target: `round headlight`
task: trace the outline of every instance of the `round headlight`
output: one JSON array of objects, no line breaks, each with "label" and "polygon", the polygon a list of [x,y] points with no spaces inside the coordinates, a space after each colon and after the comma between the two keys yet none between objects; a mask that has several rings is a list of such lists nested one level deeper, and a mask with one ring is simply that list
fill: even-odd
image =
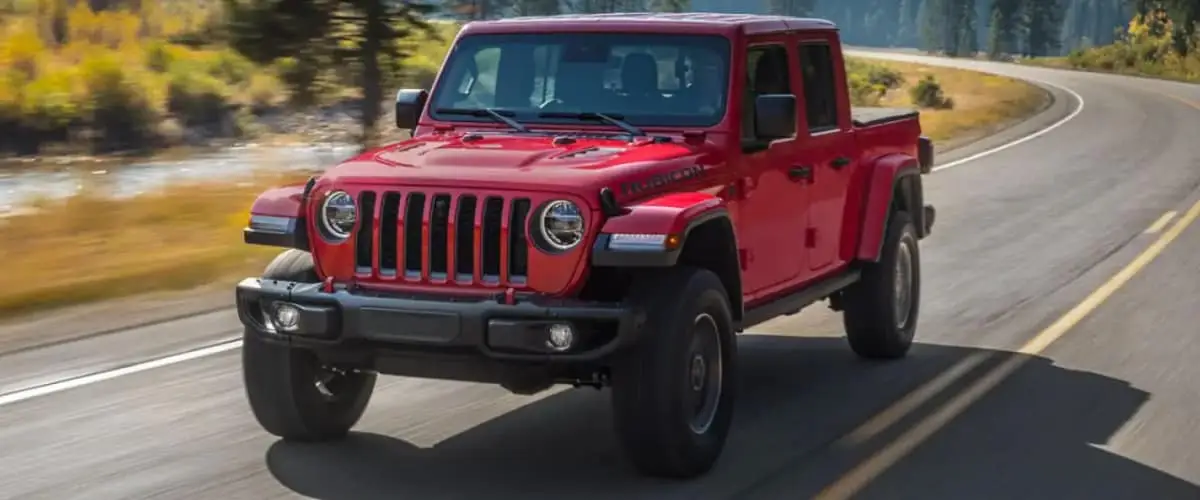
[{"label": "round headlight", "polygon": [[576,204],[566,200],[558,200],[548,203],[542,211],[539,223],[539,229],[542,237],[541,239],[555,250],[563,251],[572,248],[583,240],[585,228],[582,212]]},{"label": "round headlight", "polygon": [[327,195],[321,209],[320,216],[323,228],[329,237],[340,240],[347,239],[353,230],[357,219],[357,208],[354,198],[348,193],[341,191],[334,191]]}]

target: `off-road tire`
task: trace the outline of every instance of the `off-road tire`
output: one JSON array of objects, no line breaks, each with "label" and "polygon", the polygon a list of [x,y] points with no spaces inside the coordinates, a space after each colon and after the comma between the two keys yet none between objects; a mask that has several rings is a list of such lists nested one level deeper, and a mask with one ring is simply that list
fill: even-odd
[{"label": "off-road tire", "polygon": [[[850,347],[858,356],[869,359],[892,359],[904,357],[911,347],[916,329],[920,303],[920,255],[917,235],[911,215],[903,210],[891,213],[879,261],[864,263],[860,281],[845,290],[843,320]],[[906,282],[907,286],[901,283],[900,287],[908,290],[907,306],[897,306],[898,289],[897,282]],[[902,278],[898,267],[907,254],[909,279]]]},{"label": "off-road tire", "polygon": [[[343,438],[363,415],[374,388],[376,373],[348,371],[330,383],[333,399],[321,393],[315,381],[326,372],[315,354],[307,350],[264,341],[253,331],[246,329],[243,336],[242,357],[245,389],[251,409],[257,421],[268,432],[289,441],[325,441]],[[264,271],[263,278],[313,283],[318,281],[310,253],[291,249],[280,254]]]},{"label": "off-road tire", "polygon": [[[682,266],[641,276],[634,284],[630,303],[644,308],[647,316],[638,344],[619,357],[612,370],[612,397],[614,426],[626,455],[640,473],[648,476],[683,479],[696,477],[710,470],[722,452],[732,419],[736,380],[736,342],[730,305],[726,291],[717,275],[708,270]],[[713,406],[701,404],[704,416],[696,418],[685,402],[693,393]],[[709,360],[720,359],[719,367],[714,367],[711,361],[705,361],[697,373],[694,358],[696,353]],[[712,339],[697,346],[694,341]],[[704,389],[692,392],[697,383]]]}]

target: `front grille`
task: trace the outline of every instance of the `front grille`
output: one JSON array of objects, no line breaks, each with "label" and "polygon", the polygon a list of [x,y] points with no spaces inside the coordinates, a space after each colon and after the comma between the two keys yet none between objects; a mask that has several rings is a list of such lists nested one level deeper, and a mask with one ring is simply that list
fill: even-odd
[{"label": "front grille", "polygon": [[457,195],[424,192],[362,191],[359,196],[361,224],[355,238],[356,272],[359,276],[420,282],[523,286],[528,282],[528,253],[525,229],[531,206],[529,198],[507,198],[495,195]]}]

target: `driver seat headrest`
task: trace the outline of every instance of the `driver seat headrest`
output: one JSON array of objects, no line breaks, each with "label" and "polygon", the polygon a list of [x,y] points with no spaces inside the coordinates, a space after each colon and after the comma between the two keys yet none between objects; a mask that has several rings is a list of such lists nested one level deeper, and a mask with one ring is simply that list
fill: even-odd
[{"label": "driver seat headrest", "polygon": [[658,67],[656,59],[651,55],[644,53],[632,53],[625,56],[622,65],[621,73],[622,89],[627,93],[638,94],[658,92]]}]

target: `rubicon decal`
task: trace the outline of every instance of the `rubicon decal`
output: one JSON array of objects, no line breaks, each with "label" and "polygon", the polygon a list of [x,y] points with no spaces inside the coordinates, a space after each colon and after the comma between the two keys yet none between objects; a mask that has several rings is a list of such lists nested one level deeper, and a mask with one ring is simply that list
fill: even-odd
[{"label": "rubicon decal", "polygon": [[687,180],[698,178],[704,171],[704,167],[697,165],[690,166],[654,175],[642,180],[621,183],[620,189],[622,194],[627,196],[651,190],[656,190],[675,183]]}]

